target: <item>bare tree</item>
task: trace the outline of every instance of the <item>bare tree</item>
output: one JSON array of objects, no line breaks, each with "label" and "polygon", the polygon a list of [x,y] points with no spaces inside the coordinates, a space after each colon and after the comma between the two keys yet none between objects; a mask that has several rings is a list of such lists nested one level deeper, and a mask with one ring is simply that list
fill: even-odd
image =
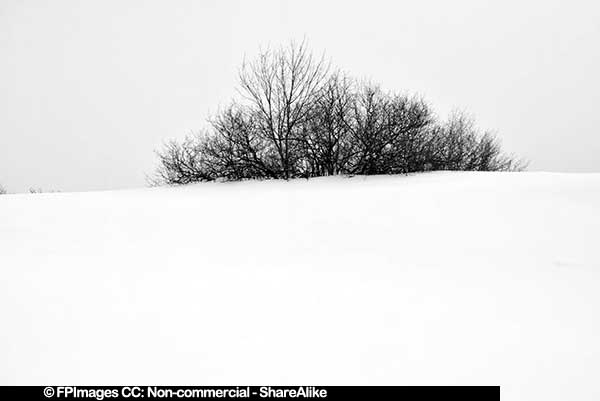
[{"label": "bare tree", "polygon": [[254,118],[258,135],[272,146],[277,157],[278,167],[281,176],[286,179],[292,177],[297,169],[297,163],[302,162],[297,157],[296,148],[300,146],[304,132],[303,128],[314,104],[314,99],[327,77],[328,67],[323,58],[315,59],[308,50],[306,44],[303,42],[299,44],[292,44],[274,51],[268,50],[259,55],[255,61],[244,63],[239,75],[240,83],[240,92],[245,100],[248,111]]},{"label": "bare tree", "polygon": [[2,195],[7,194],[7,190],[0,184],[0,195]]},{"label": "bare tree", "polygon": [[316,176],[333,175],[348,172],[350,163],[353,156],[353,148],[350,139],[351,130],[349,121],[354,103],[353,80],[336,71],[321,88],[315,97],[314,102],[308,122],[304,125],[305,132],[301,137],[301,146],[306,160],[303,169],[303,174],[309,176]]},{"label": "bare tree", "polygon": [[421,170],[424,163],[421,156],[427,141],[427,129],[434,121],[429,106],[420,98],[384,93],[379,87],[371,84],[361,84],[354,99],[349,127],[355,152],[355,157],[350,172],[354,174],[384,174],[405,173]]}]

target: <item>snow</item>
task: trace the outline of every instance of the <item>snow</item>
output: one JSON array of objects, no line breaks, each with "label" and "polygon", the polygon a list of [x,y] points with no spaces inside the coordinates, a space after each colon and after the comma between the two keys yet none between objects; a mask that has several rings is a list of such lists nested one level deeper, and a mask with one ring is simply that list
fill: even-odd
[{"label": "snow", "polygon": [[154,188],[106,192],[0,195],[0,384],[117,384],[327,385],[501,385],[503,400],[600,400],[600,245],[600,174],[535,173],[432,173],[409,176],[326,178],[307,180],[201,184],[171,188]]}]

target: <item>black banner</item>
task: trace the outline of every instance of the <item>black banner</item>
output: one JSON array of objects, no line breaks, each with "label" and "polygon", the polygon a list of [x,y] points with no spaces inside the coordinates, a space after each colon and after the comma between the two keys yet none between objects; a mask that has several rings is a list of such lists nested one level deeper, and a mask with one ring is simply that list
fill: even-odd
[{"label": "black banner", "polygon": [[12,398],[50,400],[134,400],[138,399],[161,400],[193,399],[206,400],[347,400],[354,396],[362,399],[376,399],[421,400],[425,399],[434,400],[460,399],[464,401],[477,400],[477,401],[500,400],[500,386],[294,386],[225,386],[221,387],[209,386],[189,386],[179,387],[157,386],[5,386],[0,388],[0,399],[4,400]]}]

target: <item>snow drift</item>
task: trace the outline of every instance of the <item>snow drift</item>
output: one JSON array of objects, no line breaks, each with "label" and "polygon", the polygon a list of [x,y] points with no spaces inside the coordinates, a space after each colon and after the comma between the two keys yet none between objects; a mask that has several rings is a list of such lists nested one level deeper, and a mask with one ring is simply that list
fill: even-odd
[{"label": "snow drift", "polygon": [[158,188],[105,192],[0,196],[0,384],[294,384],[501,385],[503,400],[595,400],[600,398],[600,321],[600,174],[500,173],[433,173],[410,176],[384,177],[326,178],[280,182],[209,183],[175,188]]}]

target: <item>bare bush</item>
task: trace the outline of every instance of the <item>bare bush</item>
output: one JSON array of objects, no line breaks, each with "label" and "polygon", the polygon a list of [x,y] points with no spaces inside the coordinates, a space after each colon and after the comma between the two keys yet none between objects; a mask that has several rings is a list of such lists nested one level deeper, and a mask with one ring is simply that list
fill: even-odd
[{"label": "bare bush", "polygon": [[150,181],[154,184],[181,184],[219,179],[234,180],[261,178],[276,178],[311,177],[340,174],[399,174],[423,171],[441,170],[516,171],[524,169],[526,164],[502,152],[499,140],[491,133],[477,129],[473,119],[462,113],[454,113],[447,121],[439,122],[427,102],[418,97],[386,92],[376,85],[358,81],[330,68],[323,58],[315,58],[308,52],[305,42],[263,52],[253,61],[244,63],[239,74],[240,99],[211,117],[209,130],[199,135],[189,136],[181,142],[173,141],[167,143],[158,151],[159,167]]},{"label": "bare bush", "polygon": [[205,135],[190,135],[180,143],[176,141],[170,141],[164,145],[162,149],[156,152],[160,162],[159,166],[152,177],[148,178],[151,185],[159,185],[163,183],[176,184],[184,184],[215,179],[216,175],[211,174],[206,161],[205,150],[207,140]]},{"label": "bare bush", "polygon": [[513,171],[520,171],[526,168],[526,163],[502,152],[499,140],[490,132],[481,132],[477,129],[473,118],[463,113],[455,112],[446,122],[441,124],[436,133],[437,144],[434,148],[435,156],[432,160],[435,169],[440,170]]}]

